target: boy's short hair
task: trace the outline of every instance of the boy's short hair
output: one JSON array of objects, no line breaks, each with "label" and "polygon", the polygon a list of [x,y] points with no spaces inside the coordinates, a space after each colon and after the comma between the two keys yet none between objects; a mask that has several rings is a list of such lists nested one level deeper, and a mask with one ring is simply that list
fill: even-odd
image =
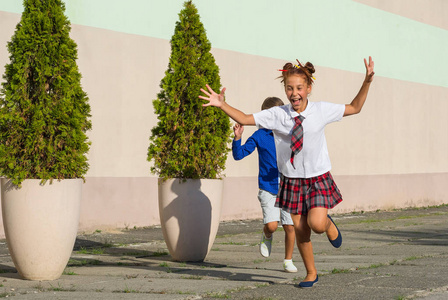
[{"label": "boy's short hair", "polygon": [[261,108],[263,110],[271,108],[275,106],[280,106],[284,105],[284,103],[280,98],[276,97],[269,97],[264,100],[264,101]]}]

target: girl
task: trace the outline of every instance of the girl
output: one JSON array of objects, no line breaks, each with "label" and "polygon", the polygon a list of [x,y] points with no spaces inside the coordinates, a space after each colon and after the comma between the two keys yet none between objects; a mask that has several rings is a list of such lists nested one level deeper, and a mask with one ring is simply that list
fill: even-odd
[{"label": "girl", "polygon": [[307,272],[306,278],[300,283],[299,287],[311,287],[319,281],[315,265],[311,239],[311,230],[318,234],[325,233],[334,247],[340,247],[342,243],[342,237],[338,229],[327,212],[342,200],[341,195],[329,172],[331,168],[324,133],[324,126],[332,122],[339,121],[342,117],[356,114],[360,112],[366,100],[369,88],[374,76],[374,62],[370,56],[368,61],[364,59],[366,74],[364,81],[358,93],[352,101],[347,105],[324,102],[312,102],[307,99],[312,90],[315,68],[309,61],[304,67],[299,61],[297,65],[289,63],[284,65],[281,76],[286,95],[290,103],[284,106],[276,107],[253,114],[246,114],[231,106],[225,102],[225,87],[218,95],[207,85],[208,91],[201,89],[205,96],[199,96],[199,98],[210,101],[202,106],[215,106],[221,108],[230,118],[243,125],[252,125],[273,130],[277,149],[277,161],[281,178],[280,186],[275,205],[291,213],[296,234],[297,244]]}]

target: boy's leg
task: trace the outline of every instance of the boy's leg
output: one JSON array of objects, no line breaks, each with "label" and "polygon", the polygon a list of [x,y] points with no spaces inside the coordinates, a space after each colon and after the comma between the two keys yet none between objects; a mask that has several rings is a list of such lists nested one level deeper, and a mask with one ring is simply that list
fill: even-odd
[{"label": "boy's leg", "polygon": [[265,235],[267,238],[271,238],[272,234],[277,230],[278,226],[278,221],[271,221],[273,222],[266,223],[264,224],[263,231]]},{"label": "boy's leg", "polygon": [[285,259],[292,259],[292,256],[295,244],[295,237],[294,224],[290,213],[281,209],[280,210],[281,222],[285,232]]},{"label": "boy's leg", "polygon": [[317,271],[315,266],[312,243],[310,239],[311,235],[311,229],[308,225],[307,219],[307,215],[290,214],[294,223],[294,227],[297,241],[297,245],[306,269],[307,275],[304,281],[314,281],[317,276]]},{"label": "boy's leg", "polygon": [[294,226],[292,225],[283,225],[283,226],[285,233],[285,258],[283,263],[283,267],[286,272],[293,273],[297,272],[297,268],[294,264],[292,258],[293,251],[294,249],[295,235]]},{"label": "boy's leg", "polygon": [[286,272],[294,273],[298,271],[292,260],[292,256],[294,248],[295,236],[293,221],[289,212],[283,210],[279,208],[279,211],[282,225],[284,229],[285,233],[285,258],[283,263],[283,267]]},{"label": "boy's leg", "polygon": [[280,218],[278,210],[275,206],[276,195],[266,191],[260,190],[258,194],[258,198],[260,202],[263,214],[263,221],[264,225],[263,232],[260,244],[260,252],[262,256],[266,257],[270,257],[272,243],[273,233],[277,229]]},{"label": "boy's leg", "polygon": [[264,226],[259,248],[260,254],[264,257],[269,257],[271,253],[271,250],[273,238],[273,231],[274,233],[278,226],[278,221],[275,221],[267,223]]},{"label": "boy's leg", "polygon": [[292,256],[295,244],[295,235],[294,226],[292,225],[283,225],[283,226],[285,233],[285,259],[292,259]]}]

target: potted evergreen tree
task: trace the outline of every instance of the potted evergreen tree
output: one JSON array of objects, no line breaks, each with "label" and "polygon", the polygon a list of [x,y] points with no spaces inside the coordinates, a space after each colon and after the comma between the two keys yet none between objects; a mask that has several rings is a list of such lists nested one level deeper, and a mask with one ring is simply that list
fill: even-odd
[{"label": "potted evergreen tree", "polygon": [[65,6],[61,0],[25,0],[22,16],[8,45],[10,56],[10,63],[6,65],[0,96],[0,165],[3,220],[8,247],[15,265],[22,278],[33,280],[52,280],[60,277],[70,257],[76,237],[78,227],[82,184],[84,176],[88,169],[87,154],[90,143],[85,132],[91,128],[89,100],[80,83],[81,77],[76,63],[77,55],[77,44],[69,37],[70,23],[64,14]]},{"label": "potted evergreen tree", "polygon": [[159,121],[157,125],[152,129],[148,151],[148,160],[155,162],[150,171],[159,175],[159,210],[162,228],[167,246],[173,259],[179,261],[202,261],[212,246],[219,224],[222,194],[222,182],[221,177],[227,157],[230,132],[230,120],[220,109],[202,108],[203,101],[198,98],[201,88],[207,83],[218,91],[221,87],[218,67],[210,51],[211,46],[195,5],[190,1],[186,1],[179,15],[171,41],[171,54],[167,71],[160,84],[161,90],[153,104]]}]

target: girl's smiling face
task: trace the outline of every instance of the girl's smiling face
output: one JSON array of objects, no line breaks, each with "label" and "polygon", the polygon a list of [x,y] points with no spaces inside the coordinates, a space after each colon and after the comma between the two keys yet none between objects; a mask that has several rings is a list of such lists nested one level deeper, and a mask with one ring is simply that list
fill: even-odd
[{"label": "girl's smiling face", "polygon": [[285,81],[285,92],[287,97],[291,104],[293,109],[298,113],[302,112],[306,109],[308,102],[307,98],[312,89],[311,85],[308,85],[306,80],[303,75],[298,75],[294,74],[287,77]]}]

